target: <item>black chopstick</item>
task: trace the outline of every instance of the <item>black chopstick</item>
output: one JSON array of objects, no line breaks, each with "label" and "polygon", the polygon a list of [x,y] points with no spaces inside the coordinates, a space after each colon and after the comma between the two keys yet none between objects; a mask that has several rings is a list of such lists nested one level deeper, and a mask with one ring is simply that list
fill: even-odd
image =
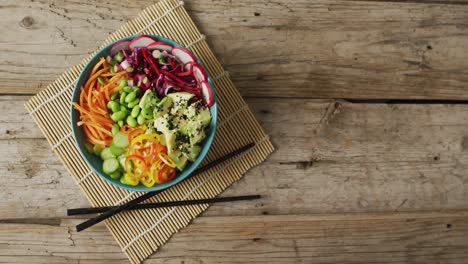
[{"label": "black chopstick", "polygon": [[[82,231],[122,211],[131,209],[141,202],[150,198],[160,193],[165,190],[150,192],[149,192],[126,203],[109,210],[97,216],[79,224],[76,227],[77,232]],[[181,181],[182,182],[196,175],[217,165],[255,146],[254,142],[246,145],[218,159],[202,167],[197,169],[190,175],[188,177]],[[166,190],[171,188],[169,186]]]},{"label": "black chopstick", "polygon": [[[218,203],[227,202],[248,200],[252,200],[261,198],[261,195],[246,195],[242,196],[220,197],[214,198],[202,199],[190,200],[174,201],[153,203],[139,204],[129,210],[134,210],[156,208],[170,207],[179,206],[194,205],[203,204]],[[83,208],[67,209],[67,216],[76,215],[80,215],[97,213],[101,213],[115,208],[117,206],[112,206],[108,207],[101,207]]]}]

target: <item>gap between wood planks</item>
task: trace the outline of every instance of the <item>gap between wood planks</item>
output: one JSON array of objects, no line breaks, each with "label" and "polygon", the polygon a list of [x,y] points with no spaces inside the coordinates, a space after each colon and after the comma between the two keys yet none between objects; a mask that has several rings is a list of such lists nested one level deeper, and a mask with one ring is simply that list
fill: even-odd
[{"label": "gap between wood planks", "polygon": [[[229,216],[221,215],[210,215],[206,216],[202,215],[199,218],[237,218],[248,217],[253,219],[258,218],[274,218],[279,221],[283,218],[288,218],[294,215],[296,219],[306,218],[310,221],[336,221],[385,220],[417,219],[452,218],[468,218],[468,210],[440,210],[438,211],[424,211],[402,212],[376,212],[342,213],[292,214],[280,214],[258,215],[250,215],[246,216],[242,215],[233,215]],[[69,217],[65,216],[63,217],[37,218],[20,218],[0,219],[0,224],[13,224],[59,226],[63,226],[63,222],[86,219],[86,216],[75,216]]]},{"label": "gap between wood planks", "polygon": [[468,1],[466,0],[348,0],[346,1],[353,2],[375,2],[390,3],[394,3],[423,4],[433,4],[454,5],[468,5]]},{"label": "gap between wood planks", "polygon": [[468,104],[468,100],[461,100],[439,99],[403,99],[381,98],[377,99],[373,98],[331,98],[309,97],[278,97],[272,96],[274,97],[268,96],[242,96],[246,99],[250,98],[269,99],[297,99],[320,100],[341,101],[356,104],[417,104],[450,104],[461,105]]},{"label": "gap between wood planks", "polygon": [[461,105],[468,104],[468,100],[455,100],[433,99],[346,99],[344,98],[340,100],[343,100],[350,103],[361,104],[459,104]]},{"label": "gap between wood planks", "polygon": [[[342,101],[357,104],[448,104],[461,105],[468,104],[468,100],[439,99],[404,99],[382,98],[332,98],[310,97],[289,97],[267,96],[242,96],[246,99],[250,98],[269,99],[298,99],[321,100]],[[0,93],[0,97],[5,96],[18,96],[31,97],[36,94],[26,94],[4,93]]]}]

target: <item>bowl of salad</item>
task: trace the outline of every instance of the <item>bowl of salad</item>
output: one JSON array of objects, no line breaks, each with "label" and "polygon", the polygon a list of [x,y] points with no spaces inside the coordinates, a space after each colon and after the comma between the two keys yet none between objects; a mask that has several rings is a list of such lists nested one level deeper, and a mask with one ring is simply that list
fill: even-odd
[{"label": "bowl of salad", "polygon": [[113,184],[122,188],[137,191],[155,191],[164,189],[176,184],[190,175],[208,153],[216,131],[217,109],[215,92],[212,83],[200,61],[189,51],[179,44],[171,40],[160,36],[146,35],[134,35],[119,40],[101,49],[87,64],[82,71],[75,85],[72,98],[71,123],[74,138],[81,154],[89,165],[100,177]]}]

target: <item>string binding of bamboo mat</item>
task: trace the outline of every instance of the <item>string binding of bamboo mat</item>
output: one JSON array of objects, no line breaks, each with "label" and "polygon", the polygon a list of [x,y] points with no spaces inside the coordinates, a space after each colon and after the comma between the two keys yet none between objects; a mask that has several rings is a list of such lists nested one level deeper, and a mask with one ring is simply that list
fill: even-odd
[{"label": "string binding of bamboo mat", "polygon": [[[240,147],[251,142],[256,142],[255,147],[224,164],[204,172],[152,198],[147,202],[160,202],[176,200],[212,198],[218,195],[240,178],[249,169],[261,163],[274,149],[269,139],[229,78],[228,72],[224,70],[206,43],[206,37],[199,32],[180,1],[172,0],[163,0],[145,9],[134,19],[129,21],[105,40],[103,46],[122,37],[137,34],[146,34],[161,35],[182,44],[191,50],[203,63],[215,86],[218,106],[218,126],[214,142],[202,165],[207,163]],[[28,101],[25,106],[44,134],[54,152],[61,160],[89,201],[94,206],[108,206],[121,204],[143,194],[121,189],[109,184],[92,171],[80,155],[72,136],[70,122],[70,103],[75,82],[86,63],[96,52],[63,74],[55,81]],[[162,208],[124,212],[105,221],[106,225],[132,263],[139,263],[148,257],[169,240],[171,236],[208,208],[207,204],[171,208]]]}]

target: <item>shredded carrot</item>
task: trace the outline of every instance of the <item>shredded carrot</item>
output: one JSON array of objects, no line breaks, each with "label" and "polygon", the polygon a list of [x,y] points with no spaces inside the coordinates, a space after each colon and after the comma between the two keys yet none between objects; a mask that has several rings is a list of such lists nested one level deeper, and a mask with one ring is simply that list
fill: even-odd
[{"label": "shredded carrot", "polygon": [[105,69],[102,69],[92,75],[85,84],[85,86],[90,85],[88,84],[95,80],[103,73],[109,70],[108,68],[103,68]]},{"label": "shredded carrot", "polygon": [[[85,84],[81,89],[79,100],[79,103],[73,103],[74,108],[80,112],[80,124],[83,128],[88,142],[103,147],[110,145],[113,136],[111,130],[114,123],[111,119],[107,108],[107,104],[110,99],[110,95],[118,91],[122,88],[117,84],[123,79],[127,79],[127,73],[123,71],[116,73],[110,73],[108,64],[103,57],[99,61],[93,68],[88,79]],[[97,79],[98,77],[103,78],[105,83],[103,86]]]},{"label": "shredded carrot", "polygon": [[104,58],[100,58],[99,62],[97,63],[96,64],[93,68],[91,72],[92,74],[94,73],[98,70],[100,66],[104,64],[105,60]]},{"label": "shredded carrot", "polygon": [[95,129],[98,133],[101,132],[112,137],[112,133],[102,127],[97,125],[94,123],[85,121],[84,124],[85,124]]},{"label": "shredded carrot", "polygon": [[105,89],[104,87],[104,94],[107,101],[111,100],[110,99],[110,97],[108,89]]},{"label": "shredded carrot", "polygon": [[117,92],[123,88],[119,86],[117,86],[113,88],[110,92],[112,94],[116,92]]},{"label": "shredded carrot", "polygon": [[79,103],[80,101],[80,105],[84,105],[84,97],[85,93],[83,87],[81,89]]},{"label": "shredded carrot", "polygon": [[123,78],[126,74],[126,72],[120,72],[115,75],[115,76],[110,79],[108,83],[106,83],[103,87],[103,89],[110,89],[114,88],[115,84],[125,78]]}]

